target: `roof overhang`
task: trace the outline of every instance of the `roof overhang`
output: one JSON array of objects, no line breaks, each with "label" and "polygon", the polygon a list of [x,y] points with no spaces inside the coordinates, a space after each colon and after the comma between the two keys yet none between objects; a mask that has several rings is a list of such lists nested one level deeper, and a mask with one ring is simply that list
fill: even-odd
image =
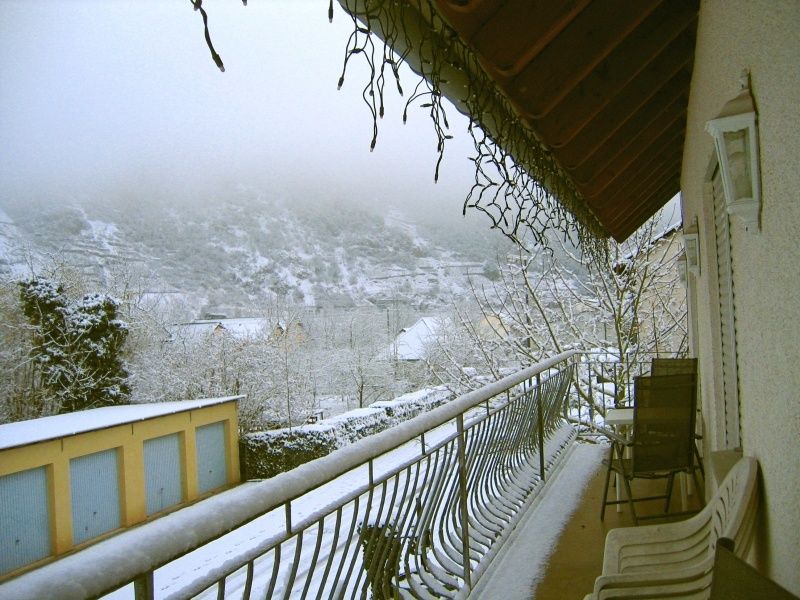
[{"label": "roof overhang", "polygon": [[611,236],[622,242],[679,191],[687,108],[694,51],[699,0],[382,0],[340,0],[341,4],[393,47],[416,71],[429,78],[434,70],[442,93],[476,122],[587,229],[599,237]]}]

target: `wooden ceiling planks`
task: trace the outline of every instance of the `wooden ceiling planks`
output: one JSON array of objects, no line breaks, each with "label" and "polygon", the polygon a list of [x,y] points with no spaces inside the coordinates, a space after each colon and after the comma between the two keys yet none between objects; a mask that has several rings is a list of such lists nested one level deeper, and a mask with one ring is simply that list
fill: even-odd
[{"label": "wooden ceiling planks", "polygon": [[479,58],[482,68],[513,106],[519,118],[553,154],[599,220],[615,239],[624,239],[679,190],[686,110],[693,58],[699,0],[436,0],[437,10]]}]

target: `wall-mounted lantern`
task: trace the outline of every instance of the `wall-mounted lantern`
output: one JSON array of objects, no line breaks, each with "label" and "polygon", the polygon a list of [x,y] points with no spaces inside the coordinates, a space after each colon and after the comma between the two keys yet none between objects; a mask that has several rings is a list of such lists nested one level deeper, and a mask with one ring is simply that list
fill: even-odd
[{"label": "wall-mounted lantern", "polygon": [[685,265],[686,270],[696,276],[699,276],[700,272],[699,230],[696,217],[691,225],[684,227],[682,234],[684,247]]},{"label": "wall-mounted lantern", "polygon": [[680,283],[685,286],[687,283],[687,265],[686,254],[684,250],[677,258],[676,266],[679,279]]},{"label": "wall-mounted lantern", "polygon": [[749,85],[749,72],[744,70],[741,80],[742,89],[737,97],[725,104],[719,115],[706,123],[706,130],[713,136],[724,190],[727,212],[743,220],[748,231],[758,232],[759,228],[760,196],[760,173],[757,116]]}]

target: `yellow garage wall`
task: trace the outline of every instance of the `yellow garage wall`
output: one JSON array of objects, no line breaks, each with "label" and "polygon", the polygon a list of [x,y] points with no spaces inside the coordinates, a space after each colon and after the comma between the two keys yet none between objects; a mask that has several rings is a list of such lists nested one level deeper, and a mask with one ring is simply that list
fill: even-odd
[{"label": "yellow garage wall", "polygon": [[[227,483],[232,486],[240,481],[237,404],[236,400],[82,433],[57,439],[0,450],[0,477],[43,466],[47,467],[50,502],[52,553],[57,556],[72,549],[72,518],[69,465],[71,459],[110,449],[117,448],[120,481],[121,519],[124,528],[147,520],[144,474],[143,445],[145,440],[178,433],[180,438],[183,470],[182,486],[184,502],[174,507],[178,508],[199,498],[195,439],[197,427],[219,422],[224,422],[227,468]],[[21,572],[17,570],[1,577],[0,580]],[[100,536],[81,545],[90,544],[106,536]]]}]

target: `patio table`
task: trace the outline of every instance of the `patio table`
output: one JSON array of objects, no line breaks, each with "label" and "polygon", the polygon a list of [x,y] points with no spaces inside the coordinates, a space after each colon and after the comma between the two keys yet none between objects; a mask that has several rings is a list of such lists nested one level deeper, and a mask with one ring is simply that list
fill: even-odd
[{"label": "patio table", "polygon": [[[607,410],[604,420],[605,424],[613,428],[615,432],[620,435],[625,436],[629,433],[634,421],[634,408],[617,408]],[[619,474],[615,472],[615,480],[616,500],[621,501],[621,483]],[[617,503],[616,506],[616,512],[622,512],[622,504]],[[624,454],[628,456],[630,451],[627,447]]]}]

